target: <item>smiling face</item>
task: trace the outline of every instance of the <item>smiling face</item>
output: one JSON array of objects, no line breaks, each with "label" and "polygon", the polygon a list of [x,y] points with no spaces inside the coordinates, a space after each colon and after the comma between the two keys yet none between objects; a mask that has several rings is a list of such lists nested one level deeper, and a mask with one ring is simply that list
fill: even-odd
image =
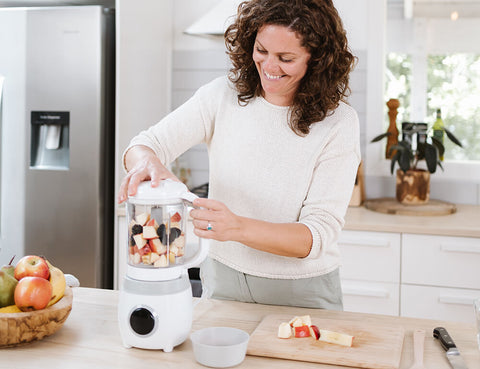
[{"label": "smiling face", "polygon": [[258,30],[254,46],[253,59],[260,77],[264,98],[269,102],[276,105],[287,106],[291,104],[295,93],[301,80],[307,71],[307,65],[310,55],[307,49],[301,45],[301,40],[296,33],[284,26],[276,25],[266,25]]}]

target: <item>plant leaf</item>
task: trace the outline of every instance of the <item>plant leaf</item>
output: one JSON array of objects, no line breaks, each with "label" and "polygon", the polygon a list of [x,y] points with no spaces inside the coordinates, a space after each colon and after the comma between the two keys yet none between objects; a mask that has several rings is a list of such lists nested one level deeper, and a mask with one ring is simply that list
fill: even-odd
[{"label": "plant leaf", "polygon": [[453,135],[453,133],[448,130],[449,129],[444,128],[445,133],[446,133],[448,138],[454,143],[459,146],[463,148],[463,146],[459,140]]},{"label": "plant leaf", "polygon": [[433,136],[431,137],[432,141],[432,144],[438,149],[439,155],[439,156],[443,156],[445,151],[445,148],[443,144],[440,140]]},{"label": "plant leaf", "polygon": [[376,137],[371,140],[371,143],[377,142],[386,137],[391,135],[391,132],[387,132],[385,133],[384,133]]},{"label": "plant leaf", "polygon": [[401,153],[401,151],[397,150],[397,151],[393,157],[392,156],[391,162],[390,169],[392,176],[394,172],[395,163],[399,160]]},{"label": "plant leaf", "polygon": [[411,165],[410,166],[411,155],[410,151],[406,150],[401,150],[400,152],[399,150],[400,156],[398,162],[401,169],[405,172],[409,170]]},{"label": "plant leaf", "polygon": [[442,165],[440,159],[439,161],[438,159],[437,164],[442,170],[443,172],[444,170],[444,169]]},{"label": "plant leaf", "polygon": [[430,173],[435,173],[438,159],[437,158],[437,150],[435,146],[426,143],[425,145],[424,143],[424,151],[425,159],[427,166],[428,169]]}]

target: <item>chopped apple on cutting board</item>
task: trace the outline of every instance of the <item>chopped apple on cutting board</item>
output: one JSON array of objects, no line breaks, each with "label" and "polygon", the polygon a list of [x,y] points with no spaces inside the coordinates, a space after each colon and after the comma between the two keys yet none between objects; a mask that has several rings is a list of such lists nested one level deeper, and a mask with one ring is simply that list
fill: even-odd
[{"label": "chopped apple on cutting board", "polygon": [[314,338],[315,340],[351,347],[353,343],[354,336],[349,335],[347,334],[318,328],[317,326],[312,324],[310,315],[300,317],[296,316],[291,319],[288,323],[286,322],[281,323],[279,327],[277,336],[280,338],[287,339],[291,337],[301,338],[310,337]]}]

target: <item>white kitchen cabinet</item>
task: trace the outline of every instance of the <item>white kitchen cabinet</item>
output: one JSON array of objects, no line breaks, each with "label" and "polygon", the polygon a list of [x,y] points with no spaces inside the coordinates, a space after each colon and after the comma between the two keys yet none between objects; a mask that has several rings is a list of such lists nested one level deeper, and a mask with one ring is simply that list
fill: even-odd
[{"label": "white kitchen cabinet", "polygon": [[480,298],[480,239],[473,237],[463,237],[424,235],[415,234],[344,230],[339,240],[339,244],[343,260],[341,269],[342,287],[344,295],[344,310],[351,311],[456,321],[473,323],[473,298]]},{"label": "white kitchen cabinet", "polygon": [[399,316],[399,302],[400,296],[398,283],[392,283],[372,282],[353,280],[346,280],[342,279],[342,286],[344,310],[347,311],[388,315]]},{"label": "white kitchen cabinet", "polygon": [[339,239],[339,246],[342,256],[342,266],[340,270],[344,300],[344,310],[349,311],[393,315],[399,315],[400,254],[400,235],[395,233],[377,232],[349,231],[344,230]]},{"label": "white kitchen cabinet", "polygon": [[401,316],[443,320],[470,323],[474,323],[474,317],[473,300],[480,297],[480,290],[474,290],[455,288],[448,288],[414,285],[402,284],[401,291]]},{"label": "white kitchen cabinet", "polygon": [[480,240],[476,238],[464,237],[454,237],[408,234],[402,234],[402,283],[476,289],[480,290]]}]

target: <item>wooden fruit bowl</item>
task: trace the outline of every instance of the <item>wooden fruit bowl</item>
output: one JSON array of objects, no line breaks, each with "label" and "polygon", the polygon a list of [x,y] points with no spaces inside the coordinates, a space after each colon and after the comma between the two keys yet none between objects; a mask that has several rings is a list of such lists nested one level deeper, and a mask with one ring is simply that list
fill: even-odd
[{"label": "wooden fruit bowl", "polygon": [[45,309],[30,312],[12,313],[0,313],[0,348],[17,346],[22,344],[41,339],[54,333],[63,325],[70,313],[72,306],[73,294],[71,288],[67,287],[63,298],[53,305]]}]

